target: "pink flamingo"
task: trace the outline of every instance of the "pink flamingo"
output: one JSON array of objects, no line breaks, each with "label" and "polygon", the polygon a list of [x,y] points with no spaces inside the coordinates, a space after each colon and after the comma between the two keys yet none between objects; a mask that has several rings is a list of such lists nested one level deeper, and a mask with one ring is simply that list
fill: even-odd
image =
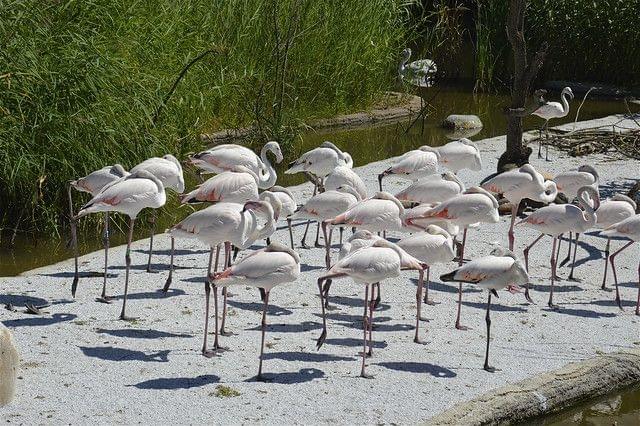
[{"label": "pink flamingo", "polygon": [[[364,311],[363,322],[363,344],[361,377],[371,378],[365,371],[365,358],[372,353],[372,327],[374,306],[373,301],[369,302],[369,289],[372,284],[378,283],[386,279],[400,276],[401,269],[419,270],[419,281],[416,294],[417,309],[416,318],[416,330],[413,342],[420,343],[419,334],[419,328],[424,270],[425,265],[394,244],[382,239],[376,241],[369,247],[362,248],[341,259],[322,276],[318,278],[318,287],[321,303],[323,322],[323,330],[317,342],[317,350],[323,345],[327,335],[327,328],[324,295],[325,288],[322,284],[326,281],[329,286],[330,281],[337,278],[349,277],[356,283],[365,285]],[[369,334],[369,348],[367,351],[367,330]]]},{"label": "pink flamingo", "polygon": [[393,175],[403,179],[413,181],[437,173],[439,155],[436,149],[428,146],[423,146],[418,149],[409,151],[399,156],[390,159],[392,165],[378,175],[379,189],[383,192],[382,181],[385,176]]},{"label": "pink flamingo", "polygon": [[455,173],[463,169],[468,169],[474,171],[478,171],[482,170],[482,163],[480,151],[476,144],[466,138],[461,138],[460,140],[449,142],[443,146],[436,148],[440,157],[439,162],[442,166],[450,170]]},{"label": "pink flamingo", "polygon": [[252,171],[243,166],[234,166],[231,170],[223,172],[212,177],[201,184],[195,189],[181,197],[181,203],[184,204],[188,203],[193,204],[203,202],[228,202],[243,203],[250,200],[254,200],[258,199],[258,176]]},{"label": "pink flamingo", "polygon": [[[569,104],[566,97],[574,98],[574,95],[570,87],[565,87],[561,93],[561,102],[546,102],[531,113],[545,120],[544,124],[540,130],[540,137],[543,129],[548,129],[548,123],[550,119],[562,118],[568,115],[569,111]],[[541,151],[541,139],[539,145],[538,158],[542,158]],[[548,156],[548,144],[546,147],[546,160],[549,161]]]},{"label": "pink flamingo", "polygon": [[[524,219],[517,223],[535,229],[541,233],[524,251],[525,265],[528,272],[528,254],[531,248],[545,235],[550,235],[553,239],[553,244],[550,261],[551,267],[551,286],[548,306],[553,309],[559,309],[553,302],[553,293],[556,276],[556,245],[560,236],[567,232],[576,232],[576,245],[580,233],[584,232],[596,224],[596,211],[600,204],[598,193],[595,189],[589,186],[584,186],[578,192],[578,200],[581,208],[571,204],[550,205],[537,210]],[[589,194],[593,200],[594,208],[590,203]],[[573,266],[569,278],[573,280]],[[574,253],[574,265],[575,263],[575,251]]]},{"label": "pink flamingo", "polygon": [[161,208],[166,202],[166,195],[162,182],[147,170],[140,170],[124,177],[105,187],[88,203],[79,211],[76,217],[79,218],[94,212],[115,211],[129,216],[130,220],[125,259],[126,264],[125,285],[122,308],[120,319],[125,320],[131,319],[125,313],[128,290],[129,276],[131,260],[130,255],[130,249],[133,233],[135,218],[145,208]]},{"label": "pink flamingo", "polygon": [[[270,293],[272,289],[278,285],[296,281],[300,274],[300,257],[295,251],[277,243],[273,243],[265,248],[251,253],[240,261],[221,272],[209,275],[210,284],[207,288],[206,295],[207,301],[205,305],[209,305],[210,286],[214,293],[215,315],[217,323],[217,287],[225,288],[234,285],[254,287],[264,290],[264,304],[261,325],[261,346],[257,379],[263,381],[262,370],[265,336],[267,324],[266,317]],[[208,311],[205,321],[205,336],[207,335]],[[216,326],[216,342],[218,330]]]},{"label": "pink flamingo", "polygon": [[[290,217],[297,210],[298,206],[292,193],[287,188],[280,186],[274,186],[267,190],[279,199],[282,206],[277,218],[275,219],[285,218],[289,232],[291,249],[294,249],[293,235],[292,230],[292,221]],[[260,195],[260,199],[265,199],[266,195],[263,195],[266,191]]]},{"label": "pink flamingo", "polygon": [[452,172],[445,172],[440,176],[434,175],[423,178],[413,182],[406,188],[395,195],[398,200],[403,202],[424,203],[432,204],[433,203],[445,201],[458,195],[466,189],[464,185]]},{"label": "pink flamingo", "polygon": [[325,190],[334,190],[341,186],[349,186],[356,190],[360,196],[361,200],[367,198],[367,191],[366,186],[360,177],[352,168],[345,166],[337,166],[324,178],[324,186]]}]

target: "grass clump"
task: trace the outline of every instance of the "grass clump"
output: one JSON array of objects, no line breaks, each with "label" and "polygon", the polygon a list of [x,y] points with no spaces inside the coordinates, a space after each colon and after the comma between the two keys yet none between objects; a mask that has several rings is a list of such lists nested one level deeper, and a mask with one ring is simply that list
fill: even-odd
[{"label": "grass clump", "polygon": [[217,385],[216,387],[216,391],[209,394],[212,396],[223,398],[236,397],[241,395],[241,393],[235,389],[232,388],[224,385]]}]

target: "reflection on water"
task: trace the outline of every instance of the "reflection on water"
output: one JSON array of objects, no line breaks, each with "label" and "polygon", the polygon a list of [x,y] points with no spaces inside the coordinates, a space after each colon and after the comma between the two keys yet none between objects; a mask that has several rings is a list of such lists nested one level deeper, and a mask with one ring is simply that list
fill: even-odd
[{"label": "reflection on water", "polygon": [[[477,140],[505,133],[505,121],[502,112],[508,101],[507,95],[486,94],[476,95],[462,89],[434,87],[423,95],[431,103],[430,114],[424,120],[408,121],[362,129],[345,130],[322,134],[311,132],[304,135],[294,148],[285,153],[285,160],[277,167],[279,177],[278,184],[287,186],[303,183],[302,175],[286,175],[282,173],[287,164],[299,154],[316,146],[325,140],[331,140],[339,147],[350,152],[357,166],[390,157],[425,144],[436,146],[446,143],[448,131],[438,126],[448,114],[476,114],[483,120],[484,128],[472,139]],[[8,247],[9,239],[5,234],[0,249],[0,276],[12,275],[68,258],[72,253],[65,246],[66,242],[52,238],[42,238],[36,239],[32,236],[18,236],[13,247]],[[599,117],[625,111],[624,104],[614,101],[586,101],[581,110],[580,120]],[[159,218],[157,230],[165,229],[191,212],[193,208],[186,206],[177,209],[177,202],[172,194],[171,201]],[[101,248],[100,227],[84,232],[79,236],[80,252],[85,253]],[[111,245],[126,243],[123,230],[126,226],[124,221],[118,220],[112,231]],[[537,128],[542,121],[532,116],[525,121],[525,129]],[[569,116],[552,124],[571,122],[575,119],[574,111],[579,103],[576,99],[572,104],[573,109]],[[138,220],[136,238],[144,237],[147,232],[142,220]],[[187,176],[187,184],[190,189],[195,183],[193,176]],[[164,239],[158,238],[158,248],[163,247]]]}]

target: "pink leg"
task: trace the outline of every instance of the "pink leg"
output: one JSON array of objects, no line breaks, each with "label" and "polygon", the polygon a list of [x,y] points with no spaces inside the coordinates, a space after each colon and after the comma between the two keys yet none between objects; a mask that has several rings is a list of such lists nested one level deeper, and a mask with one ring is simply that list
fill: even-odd
[{"label": "pink leg", "polygon": [[[455,328],[459,330],[468,330],[468,327],[461,325],[460,320],[461,315],[462,293],[462,282],[459,282],[458,297],[458,304],[457,315],[456,319]],[[464,251],[466,243],[467,228],[465,226],[463,233],[463,238],[462,245],[459,262],[460,267],[463,263],[464,255]]]},{"label": "pink leg", "polygon": [[425,289],[424,303],[428,305],[433,305],[437,304],[433,300],[429,298],[430,275],[430,266],[426,268],[427,273]]},{"label": "pink leg", "polygon": [[620,297],[618,283],[617,274],[615,266],[615,257],[621,252],[627,248],[634,243],[634,241],[630,241],[617,251],[610,256],[610,261],[614,278],[615,288],[616,292],[616,296],[615,300],[622,311],[623,309],[621,303],[621,299]]},{"label": "pink leg", "polygon": [[543,238],[544,234],[540,234],[532,243],[523,250],[523,253],[525,261],[525,266],[528,273],[529,270],[529,266],[528,268],[529,262],[529,252],[532,247],[539,242],[540,239]]},{"label": "pink leg", "polygon": [[604,270],[602,283],[601,288],[603,290],[607,289],[606,288],[606,282],[608,266],[609,262],[610,250],[610,245],[611,241],[608,237],[605,251],[605,255]]},{"label": "pink leg", "polygon": [[257,378],[259,380],[263,380],[262,371],[262,367],[264,351],[264,345],[266,330],[267,323],[266,322],[266,316],[268,305],[269,295],[269,291],[265,291],[265,296],[263,312],[261,326],[262,337],[261,338],[261,347],[259,363],[259,368]]},{"label": "pink leg", "polygon": [[[220,328],[220,334],[224,336],[229,336],[233,333],[226,331],[225,327],[226,321],[228,292],[227,287],[223,287],[223,307],[222,318]],[[231,242],[225,242],[225,268],[230,267],[231,259]]]},{"label": "pink leg", "polygon": [[560,237],[554,237],[553,242],[551,257],[550,264],[551,262],[551,281],[550,294],[548,304],[550,308],[555,310],[559,309],[557,305],[553,304],[553,299],[555,279],[555,274],[557,262],[556,251],[557,242]]},{"label": "pink leg", "polygon": [[519,203],[513,205],[512,208],[510,226],[508,233],[509,250],[513,251],[514,249],[514,244],[515,240],[514,233],[514,227],[517,214],[519,208],[520,202],[517,202]]},{"label": "pink leg", "polygon": [[639,278],[638,287],[638,294],[636,307],[635,314],[638,316],[640,316],[640,264],[639,262],[638,269],[638,274]]},{"label": "pink leg", "polygon": [[416,297],[417,306],[416,321],[416,329],[414,338],[414,342],[420,344],[424,343],[419,339],[419,326],[421,318],[422,291],[424,283],[424,270],[419,270],[419,281],[417,286]]},{"label": "pink leg", "polygon": [[572,264],[568,280],[573,281],[579,281],[578,279],[574,278],[573,273],[574,272],[576,256],[578,244],[580,233],[576,233],[575,236]]},{"label": "pink leg", "polygon": [[[367,342],[368,320],[366,313],[363,319],[363,342],[362,363],[361,372],[360,376],[364,378],[373,378],[365,373],[365,364],[367,352]],[[367,308],[369,301],[368,302],[369,290],[369,284],[366,284],[365,289],[365,296],[364,300],[365,312]]]}]

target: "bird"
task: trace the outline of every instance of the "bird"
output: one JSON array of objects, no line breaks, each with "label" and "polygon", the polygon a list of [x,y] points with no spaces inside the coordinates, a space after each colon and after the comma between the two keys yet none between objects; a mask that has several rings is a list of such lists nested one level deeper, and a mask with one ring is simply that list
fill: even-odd
[{"label": "bird", "polygon": [[[596,213],[596,223],[595,227],[601,229],[605,229],[630,217],[635,216],[637,206],[635,201],[627,196],[622,194],[617,194],[612,197],[602,202]],[[603,277],[601,289],[605,290],[606,284],[607,272],[609,261],[611,239],[608,237],[605,249],[605,261]]]},{"label": "bird", "polygon": [[348,185],[357,191],[361,199],[368,198],[366,186],[361,178],[352,168],[345,166],[337,166],[328,174],[324,180],[324,190],[334,190],[341,186]]},{"label": "bird", "polygon": [[478,171],[482,170],[482,161],[480,151],[476,144],[466,138],[462,138],[456,141],[452,141],[436,149],[439,155],[439,164],[456,174],[461,170],[466,169],[474,171]]},{"label": "bird", "polygon": [[[540,138],[538,154],[538,158],[542,158],[541,149],[542,142],[541,139],[542,132],[545,128],[548,133],[548,124],[549,120],[557,118],[562,118],[568,115],[569,111],[569,105],[567,97],[574,98],[574,95],[570,87],[565,87],[561,92],[561,102],[546,102],[533,111],[531,114],[546,120],[540,130]],[[546,159],[548,162],[548,144],[546,147]]]},{"label": "bird", "polygon": [[497,175],[482,184],[482,188],[496,194],[503,194],[506,199],[511,203],[512,208],[510,225],[508,233],[508,238],[509,250],[514,250],[514,226],[521,201],[526,198],[535,201],[546,203],[550,203],[555,200],[558,191],[555,182],[551,181],[545,181],[543,176],[531,164],[525,164],[519,168],[508,171]]},{"label": "bird", "polygon": [[102,189],[93,199],[83,206],[75,218],[79,218],[94,212],[114,211],[129,216],[130,220],[125,257],[126,266],[125,273],[125,285],[122,308],[120,316],[120,320],[131,320],[126,315],[126,307],[131,260],[130,251],[135,220],[139,213],[146,208],[156,209],[165,205],[166,201],[165,189],[161,181],[151,173],[145,170],[138,170],[116,181]]},{"label": "bird", "polygon": [[[237,263],[220,272],[210,275],[210,287],[213,288],[216,320],[217,323],[217,287],[225,288],[234,285],[256,287],[265,291],[261,325],[261,346],[257,379],[263,380],[262,370],[265,336],[267,324],[266,317],[270,293],[273,288],[279,285],[296,281],[300,275],[300,257],[294,250],[277,243],[272,243],[265,248],[253,252]],[[210,291],[207,286],[207,307]],[[208,322],[208,313],[204,324]],[[216,339],[218,330],[216,326]],[[207,331],[205,325],[205,336]]]},{"label": "bird", "polygon": [[[290,217],[297,209],[297,205],[294,196],[287,188],[280,186],[273,186],[267,190],[280,200],[282,206],[277,219],[285,218],[288,226],[291,248],[295,249],[294,245],[292,227],[292,221]],[[260,195],[260,199],[266,198],[265,191]]]},{"label": "bird", "polygon": [[[304,205],[300,206],[296,212],[289,217],[291,220],[302,219],[312,220],[320,222],[333,218],[346,210],[360,200],[359,194],[352,187],[344,185],[334,190],[329,190],[318,194],[309,199]],[[305,231],[301,244],[303,248],[308,248],[305,242],[306,236]],[[318,238],[316,238],[316,247],[319,247]]]},{"label": "bird", "polygon": [[243,166],[233,166],[231,170],[225,171],[210,178],[193,190],[183,195],[180,200],[182,204],[188,203],[193,204],[203,202],[229,202],[242,203],[246,201],[258,199],[258,184],[259,178],[254,172]]},{"label": "bird", "polygon": [[436,150],[428,146],[423,146],[418,149],[409,151],[399,156],[390,159],[392,165],[378,175],[379,190],[383,192],[382,181],[385,176],[393,175],[406,180],[414,181],[427,176],[437,173],[439,154]]},{"label": "bird", "polygon": [[422,87],[431,87],[433,84],[433,80],[434,76],[437,72],[437,67],[435,62],[430,59],[424,59],[408,62],[411,56],[412,52],[410,48],[404,48],[401,54],[401,61],[398,68],[398,75],[401,81],[404,80],[415,86]]},{"label": "bird", "polygon": [[[499,222],[498,203],[496,199],[487,191],[479,187],[471,187],[461,194],[455,197],[443,202],[424,212],[421,216],[408,218],[408,222],[411,224],[418,222],[426,224],[431,224],[444,220],[452,222],[453,224],[463,228],[463,234],[462,243],[459,256],[459,266],[461,266],[464,260],[464,253],[466,242],[467,230],[472,224],[481,223],[495,223]],[[460,322],[462,299],[462,283],[459,283],[458,294],[458,303],[455,327],[460,330],[468,330]]]},{"label": "bird", "polygon": [[[610,256],[610,261],[614,278],[616,293],[616,301],[621,310],[622,309],[621,300],[619,293],[617,275],[615,267],[615,257],[630,246],[635,242],[640,241],[640,214],[636,214],[608,227],[603,230],[601,234],[608,238],[621,237],[631,240]],[[640,262],[638,268],[638,274],[639,278],[638,287],[638,297],[636,305],[635,314],[640,316]]]},{"label": "bird", "polygon": [[[95,171],[84,177],[71,181],[68,190],[68,194],[71,223],[71,238],[74,254],[74,277],[71,288],[74,298],[79,280],[78,261],[77,226],[74,213],[71,188],[91,194],[92,197],[96,195],[106,186],[114,182],[127,175],[129,173],[119,163],[112,166],[107,166]],[[110,221],[108,210],[104,215],[104,228],[102,238],[104,250],[104,264],[103,287],[101,297],[96,300],[107,303],[106,294],[106,289],[108,265],[109,237],[109,227]]]},{"label": "bird", "polygon": [[19,354],[15,345],[12,334],[6,326],[0,322],[0,406],[8,405],[13,399],[15,395],[17,376],[20,360]]},{"label": "bird", "polygon": [[395,195],[398,200],[402,202],[409,202],[422,204],[425,203],[430,204],[445,201],[458,195],[465,190],[464,184],[452,173],[448,171],[439,176],[435,175],[428,176],[417,180]]},{"label": "bird", "polygon": [[[327,329],[325,305],[323,294],[325,290],[324,282],[330,286],[330,280],[349,276],[356,284],[365,284],[363,327],[363,341],[362,364],[360,377],[371,378],[365,371],[365,358],[371,352],[373,312],[374,308],[373,302],[369,302],[369,292],[370,286],[389,278],[399,277],[402,269],[410,269],[419,271],[419,281],[416,293],[417,309],[414,342],[421,343],[419,336],[419,328],[424,270],[425,266],[419,261],[394,244],[383,239],[379,239],[370,246],[362,248],[341,259],[325,274],[319,277],[317,283],[320,296],[323,322],[323,329],[316,346],[318,350],[322,347],[327,335]],[[369,334],[369,351],[367,347],[367,330]]]},{"label": "bird", "polygon": [[529,282],[529,277],[525,267],[513,252],[501,248],[492,251],[491,255],[473,260],[461,266],[457,269],[449,273],[441,275],[440,279],[444,282],[460,282],[471,283],[488,290],[487,309],[485,319],[487,330],[485,358],[483,369],[489,372],[494,372],[495,368],[489,365],[489,351],[491,322],[490,315],[492,295],[498,297],[497,291],[505,288],[510,292],[519,292],[519,285]]},{"label": "bird", "polygon": [[[596,211],[600,204],[598,193],[593,187],[585,186],[578,190],[578,200],[581,208],[572,204],[554,204],[540,208],[516,224],[529,227],[542,233],[524,250],[525,265],[528,272],[528,254],[531,248],[545,235],[550,235],[553,239],[553,243],[550,262],[551,266],[551,286],[548,306],[553,309],[559,309],[553,302],[553,293],[556,276],[556,243],[560,236],[568,231],[576,232],[576,244],[580,233],[584,232],[594,226],[596,222]],[[594,207],[590,204],[588,194],[593,201]],[[573,280],[573,266],[569,278]]]},{"label": "bird", "polygon": [[[134,173],[138,171],[144,170],[150,173],[160,180],[164,186],[165,190],[170,189],[179,194],[184,193],[185,185],[182,167],[179,161],[172,154],[168,154],[161,157],[153,157],[145,160],[132,168],[129,172]],[[153,250],[153,242],[155,231],[157,210],[152,210],[150,221],[151,225],[147,268],[147,272],[152,272],[151,265]]]},{"label": "bird", "polygon": [[429,297],[430,267],[438,263],[446,263],[453,260],[455,256],[455,252],[453,238],[448,232],[436,225],[431,224],[427,226],[424,232],[417,233],[403,238],[396,243],[398,246],[417,259],[427,265],[426,270],[427,274],[424,301],[427,305],[434,305],[435,303]]},{"label": "bird", "polygon": [[289,164],[289,168],[285,172],[285,174],[308,173],[319,179],[323,179],[333,171],[336,167],[345,166],[349,168],[353,168],[353,161],[351,155],[338,149],[332,142],[325,141],[318,147],[304,153],[298,158]]},{"label": "bird", "polygon": [[269,188],[275,184],[277,179],[277,174],[272,164],[267,155],[268,151],[275,155],[276,163],[280,163],[283,159],[283,155],[277,141],[270,141],[265,144],[261,150],[260,156],[256,155],[251,149],[237,144],[226,144],[218,145],[194,155],[189,158],[190,163],[205,173],[220,173],[230,170],[235,166],[243,166],[252,171],[259,177],[258,188],[265,189]]}]

